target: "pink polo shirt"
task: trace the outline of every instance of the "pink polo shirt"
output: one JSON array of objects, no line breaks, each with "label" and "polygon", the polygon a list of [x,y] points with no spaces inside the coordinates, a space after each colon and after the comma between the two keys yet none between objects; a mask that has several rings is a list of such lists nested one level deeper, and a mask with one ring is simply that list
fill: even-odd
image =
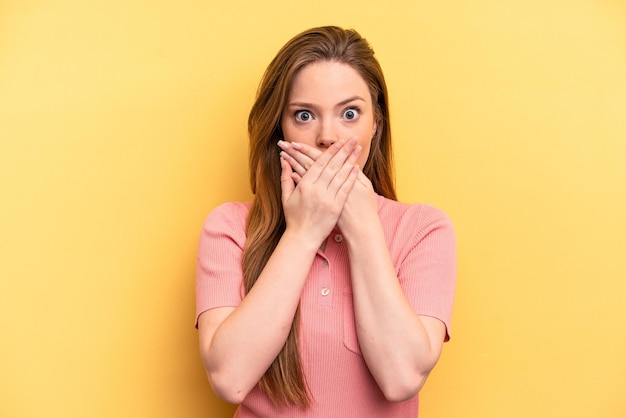
[{"label": "pink polo shirt", "polygon": [[[370,373],[360,352],[355,325],[347,249],[340,230],[334,229],[324,251],[317,252],[300,300],[301,320],[299,344],[304,371],[313,399],[312,405],[305,410],[293,406],[277,410],[257,386],[249,394],[236,411],[235,417],[341,417],[375,418],[416,417],[418,412],[418,396],[404,402],[392,403],[386,400]],[[446,325],[448,341],[455,285],[456,263],[456,246],[454,230],[448,217],[441,211],[429,205],[401,203],[378,196],[379,214],[392,260],[406,298],[417,314],[438,318]],[[242,254],[246,239],[245,225],[250,203],[225,203],[214,209],[206,219],[200,240],[196,284],[196,319],[202,312],[217,307],[238,306],[242,299]]]}]

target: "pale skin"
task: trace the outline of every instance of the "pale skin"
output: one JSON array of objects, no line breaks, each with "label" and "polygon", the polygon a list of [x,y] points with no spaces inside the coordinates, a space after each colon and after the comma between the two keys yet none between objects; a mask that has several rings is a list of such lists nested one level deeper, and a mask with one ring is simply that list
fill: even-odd
[{"label": "pale skin", "polygon": [[240,403],[258,382],[280,351],[288,335],[305,282],[318,249],[323,248],[330,232],[337,225],[341,230],[348,249],[358,340],[365,362],[384,395],[390,402],[410,399],[418,393],[440,355],[445,334],[445,325],[437,319],[416,314],[405,298],[391,260],[377,211],[376,195],[369,180],[360,170],[367,160],[373,135],[377,127],[368,86],[358,73],[348,65],[332,62],[318,62],[304,67],[296,76],[281,119],[281,126],[285,140],[280,142],[282,202],[286,221],[286,230],[254,286],[237,308],[228,307],[212,309],[200,315],[198,324],[201,353],[209,379],[216,393],[229,402]]}]

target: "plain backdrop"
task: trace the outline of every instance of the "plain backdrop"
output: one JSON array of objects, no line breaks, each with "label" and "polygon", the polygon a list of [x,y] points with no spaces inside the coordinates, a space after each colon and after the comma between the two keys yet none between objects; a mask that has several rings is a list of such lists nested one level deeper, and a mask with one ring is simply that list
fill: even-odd
[{"label": "plain backdrop", "polygon": [[622,417],[626,416],[624,385],[626,363],[626,4],[619,0],[334,1],[137,1],[3,0],[0,11],[0,416],[9,418],[70,417],[229,417],[235,409],[213,396],[199,360],[194,320],[194,273],[198,237],[204,217],[220,202],[251,199],[248,182],[246,120],[261,74],[278,49],[296,33],[313,26],[333,24],[357,29],[371,42],[384,69],[390,89],[398,192],[401,201],[430,203],[448,212],[456,227],[459,247],[458,283],[451,341],[422,393],[421,418]]}]

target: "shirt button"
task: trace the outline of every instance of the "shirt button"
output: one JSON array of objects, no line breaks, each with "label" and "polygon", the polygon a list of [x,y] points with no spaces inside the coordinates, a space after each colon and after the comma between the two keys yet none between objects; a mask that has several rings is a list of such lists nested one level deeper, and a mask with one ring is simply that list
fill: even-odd
[{"label": "shirt button", "polygon": [[337,243],[341,243],[343,240],[343,236],[340,234],[336,234],[334,237],[334,241]]},{"label": "shirt button", "polygon": [[322,264],[324,267],[328,267],[329,264],[327,260],[323,260]]},{"label": "shirt button", "polygon": [[327,287],[323,287],[325,288],[322,288],[321,293],[322,296],[327,296],[330,292],[330,291]]}]

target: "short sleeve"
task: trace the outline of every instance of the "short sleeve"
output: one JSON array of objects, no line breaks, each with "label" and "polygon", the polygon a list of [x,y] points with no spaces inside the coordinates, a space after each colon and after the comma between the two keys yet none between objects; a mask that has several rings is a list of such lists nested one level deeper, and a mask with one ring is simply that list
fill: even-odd
[{"label": "short sleeve", "polygon": [[246,240],[245,229],[248,208],[247,204],[231,202],[222,205],[214,209],[205,220],[201,233],[198,250],[196,272],[196,313],[195,322],[196,328],[199,315],[207,310],[219,307],[238,306],[242,299],[242,255]]},{"label": "short sleeve", "polygon": [[443,322],[446,326],[446,342],[450,337],[452,309],[456,283],[456,268],[457,260],[456,239],[453,226],[449,218],[443,211],[428,205],[421,205],[416,207],[417,213],[413,213],[406,221],[411,224],[413,235],[398,269],[398,276],[405,294],[410,304],[418,315],[435,317]]}]

